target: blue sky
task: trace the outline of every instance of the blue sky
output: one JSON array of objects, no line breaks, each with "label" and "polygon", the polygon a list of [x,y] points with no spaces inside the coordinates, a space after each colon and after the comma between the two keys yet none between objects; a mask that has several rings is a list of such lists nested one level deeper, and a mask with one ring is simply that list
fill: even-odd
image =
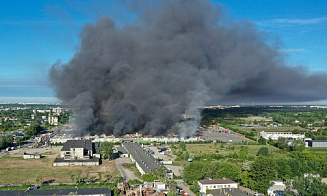
[{"label": "blue sky", "polygon": [[[65,1],[35,0],[31,1],[21,0],[1,0],[0,5],[0,69],[0,102],[14,100],[23,100],[27,97],[36,97],[37,102],[41,100],[54,101],[54,93],[50,86],[47,76],[49,68],[57,61],[66,62],[72,58],[79,44],[78,35],[83,24],[92,22],[102,15],[109,15],[122,24],[130,21],[130,15],[123,10],[120,1]],[[227,0],[211,1],[215,3],[220,2],[225,11],[227,18],[234,21],[247,20],[255,23],[260,30],[273,39],[279,40],[282,52],[286,55],[286,61],[289,66],[303,66],[314,72],[327,72],[327,4],[325,0],[304,0],[300,1],[288,0],[277,1],[273,0]]]}]

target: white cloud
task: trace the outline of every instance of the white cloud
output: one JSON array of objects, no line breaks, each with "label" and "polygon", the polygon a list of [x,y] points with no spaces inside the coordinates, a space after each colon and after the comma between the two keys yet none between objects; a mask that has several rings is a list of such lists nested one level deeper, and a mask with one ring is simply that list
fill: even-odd
[{"label": "white cloud", "polygon": [[301,53],[307,51],[305,49],[299,48],[291,48],[287,49],[281,49],[281,52],[288,53]]},{"label": "white cloud", "polygon": [[327,22],[327,17],[317,17],[319,18],[303,19],[292,19],[282,18],[270,20],[264,21],[257,21],[256,24],[260,26],[266,26],[280,28],[289,26],[302,25],[315,25]]},{"label": "white cloud", "polygon": [[285,24],[296,24],[301,25],[312,24],[316,24],[320,23],[327,22],[327,17],[318,17],[320,18],[303,19],[275,19],[270,22]]}]

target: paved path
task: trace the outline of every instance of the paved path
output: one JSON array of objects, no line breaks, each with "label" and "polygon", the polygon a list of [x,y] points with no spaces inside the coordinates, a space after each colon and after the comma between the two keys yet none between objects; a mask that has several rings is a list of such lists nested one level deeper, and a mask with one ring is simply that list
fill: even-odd
[{"label": "paved path", "polygon": [[178,184],[176,185],[180,187],[191,196],[196,196],[189,188],[189,186],[184,185],[183,180],[176,180],[174,181]]},{"label": "paved path", "polygon": [[121,164],[124,163],[132,163],[130,159],[128,158],[117,158],[116,160],[115,158],[115,163],[120,172],[122,177],[127,181],[135,179],[141,180],[141,179],[137,177],[134,173],[134,172],[131,171],[122,167]]}]

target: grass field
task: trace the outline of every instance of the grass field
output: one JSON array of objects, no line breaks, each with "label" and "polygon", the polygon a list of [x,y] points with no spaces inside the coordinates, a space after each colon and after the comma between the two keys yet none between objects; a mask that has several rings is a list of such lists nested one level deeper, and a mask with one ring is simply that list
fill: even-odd
[{"label": "grass field", "polygon": [[141,178],[141,174],[138,170],[136,166],[136,163],[125,163],[121,164],[122,167],[131,171],[138,177]]},{"label": "grass field", "polygon": [[327,148],[309,148],[311,147],[307,148],[306,147],[305,152],[313,152],[319,154],[327,155]]},{"label": "grass field", "polygon": [[52,166],[53,160],[48,158],[36,159],[24,159],[20,157],[15,157],[5,156],[0,159],[0,184],[24,184],[35,183],[36,176],[41,176],[44,181],[50,181],[58,183],[71,182],[69,175],[70,171],[81,170],[84,174],[89,173],[89,176],[97,178],[98,176],[98,172],[103,175],[107,172],[112,173],[117,169],[113,161],[104,160],[100,166],[87,166],[65,167],[56,167]]},{"label": "grass field", "polygon": [[269,153],[271,153],[276,156],[280,157],[286,155],[282,153],[281,154],[279,149],[273,146],[267,145],[244,145],[232,143],[229,143],[223,144],[223,148],[221,148],[221,144],[217,143],[219,144],[213,145],[215,144],[186,144],[186,147],[189,153],[194,155],[198,154],[219,152],[221,154],[227,154],[236,152],[240,152],[241,146],[245,146],[248,147],[248,154],[251,155],[256,155],[258,151],[261,147],[267,147],[269,151]]}]

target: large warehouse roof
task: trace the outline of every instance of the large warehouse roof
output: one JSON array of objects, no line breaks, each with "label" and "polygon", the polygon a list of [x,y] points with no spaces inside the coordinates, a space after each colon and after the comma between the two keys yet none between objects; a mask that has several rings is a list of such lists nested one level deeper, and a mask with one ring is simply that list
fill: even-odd
[{"label": "large warehouse roof", "polygon": [[125,148],[138,164],[143,170],[146,173],[148,173],[152,171],[157,168],[160,168],[161,166],[160,162],[156,160],[153,156],[142,148],[139,144],[135,143],[125,142],[127,143],[123,143],[123,145]]}]

